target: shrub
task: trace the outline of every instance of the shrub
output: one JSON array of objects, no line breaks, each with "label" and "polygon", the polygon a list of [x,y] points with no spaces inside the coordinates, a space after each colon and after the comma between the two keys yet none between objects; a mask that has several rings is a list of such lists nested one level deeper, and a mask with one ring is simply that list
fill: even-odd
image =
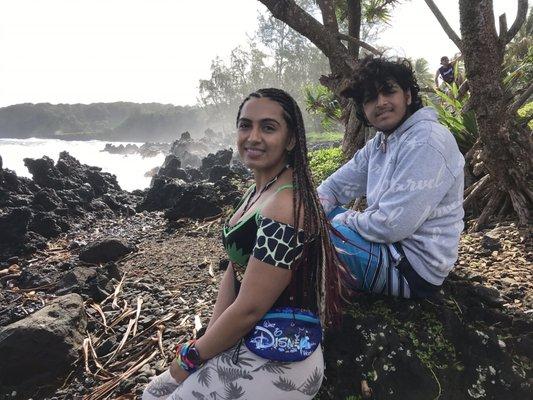
[{"label": "shrub", "polygon": [[309,152],[309,156],[310,168],[316,185],[321,183],[325,179],[340,167],[344,161],[342,150],[340,147],[331,147],[333,148],[322,149]]},{"label": "shrub", "polygon": [[441,91],[436,92],[441,102],[429,102],[438,112],[439,121],[449,129],[454,136],[461,152],[465,154],[470,150],[476,141],[478,136],[477,124],[473,110],[464,113],[464,107],[469,98],[467,93],[463,98],[459,99],[459,89],[454,82],[451,86],[447,86],[449,90],[447,94]]},{"label": "shrub", "polygon": [[520,119],[523,123],[527,123],[528,127],[533,130],[533,102],[528,102],[522,107],[517,111],[517,113]]}]

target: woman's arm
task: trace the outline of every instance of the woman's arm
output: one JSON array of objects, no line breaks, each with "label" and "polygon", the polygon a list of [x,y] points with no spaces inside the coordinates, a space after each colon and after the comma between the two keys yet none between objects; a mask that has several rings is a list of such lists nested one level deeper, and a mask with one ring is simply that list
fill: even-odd
[{"label": "woman's arm", "polygon": [[[260,261],[251,256],[236,300],[217,316],[213,315],[208,328],[203,336],[195,342],[195,346],[202,359],[207,360],[229,348],[250,331],[256,322],[269,310],[291,280],[291,270],[278,268]],[[190,374],[182,369],[175,361],[170,364],[170,375],[178,382],[183,382]],[[224,279],[232,275],[226,273]]]},{"label": "woman's arm", "polygon": [[[252,329],[255,325],[273,305],[290,282],[292,274],[291,270],[271,265],[251,256],[249,260],[237,298],[219,317],[212,325],[205,335],[196,342],[196,347],[202,359],[209,359],[232,346]],[[293,199],[292,190],[284,190],[273,197],[263,206],[261,213],[263,217],[286,224],[294,225]],[[303,211],[301,209],[300,224],[303,224]]]},{"label": "woman's arm", "polygon": [[223,312],[234,302],[236,297],[235,293],[234,276],[233,267],[230,261],[224,274],[220,284],[218,293],[216,301],[212,315],[208,325],[206,331],[209,330],[214,323]]},{"label": "woman's arm", "polygon": [[203,336],[194,344],[202,359],[209,359],[229,348],[250,331],[257,321],[268,311],[290,282],[291,274],[290,270],[275,267],[251,257],[248,265],[237,298],[213,323]]}]

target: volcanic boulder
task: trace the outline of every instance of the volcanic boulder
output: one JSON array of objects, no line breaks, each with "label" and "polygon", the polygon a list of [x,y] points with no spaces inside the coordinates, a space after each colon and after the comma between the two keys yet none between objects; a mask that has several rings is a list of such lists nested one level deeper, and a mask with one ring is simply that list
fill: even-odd
[{"label": "volcanic boulder", "polygon": [[166,157],[162,167],[158,170],[157,176],[161,176],[171,178],[176,178],[181,179],[185,181],[191,181],[186,171],[181,168],[181,163],[179,159],[175,155],[171,154]]},{"label": "volcanic boulder", "polygon": [[211,153],[206,157],[202,160],[202,164],[200,170],[206,174],[208,174],[211,168],[215,166],[229,166],[232,158],[233,152],[231,149],[225,149],[217,151],[215,154]]},{"label": "volcanic boulder", "polygon": [[222,212],[222,210],[219,205],[220,200],[213,185],[208,183],[202,183],[200,184],[185,184],[181,186],[181,190],[178,197],[176,198],[173,206],[165,211],[165,219],[174,220],[186,217],[200,219],[214,216]]},{"label": "volcanic boulder", "polygon": [[0,241],[3,242],[13,243],[21,241],[24,237],[27,231],[29,223],[32,217],[32,213],[30,209],[26,207],[9,208],[6,213],[0,214]]},{"label": "volcanic boulder", "polygon": [[79,357],[84,338],[87,321],[84,311],[82,298],[76,294],[70,294],[56,299],[40,310],[25,318],[0,329],[0,386],[8,387],[21,392],[29,392],[38,385],[52,386],[60,382],[63,377],[71,370],[73,362]]},{"label": "volcanic boulder", "polygon": [[85,246],[81,251],[79,255],[79,260],[89,263],[98,263],[114,261],[127,254],[134,251],[134,247],[130,245],[120,238],[108,238],[99,240]]}]

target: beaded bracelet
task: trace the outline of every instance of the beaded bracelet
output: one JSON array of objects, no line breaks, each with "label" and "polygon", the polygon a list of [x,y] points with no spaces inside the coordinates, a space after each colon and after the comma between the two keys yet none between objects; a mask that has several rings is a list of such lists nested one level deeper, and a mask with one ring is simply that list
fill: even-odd
[{"label": "beaded bracelet", "polygon": [[195,346],[196,340],[189,340],[183,344],[176,346],[176,361],[180,367],[184,370],[189,373],[193,373],[204,363],[201,359],[198,351]]}]

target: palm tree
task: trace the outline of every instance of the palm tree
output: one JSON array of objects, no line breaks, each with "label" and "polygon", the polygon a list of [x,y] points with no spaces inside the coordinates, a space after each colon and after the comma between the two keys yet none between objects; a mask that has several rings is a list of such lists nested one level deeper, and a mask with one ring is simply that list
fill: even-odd
[{"label": "palm tree", "polygon": [[419,84],[421,88],[431,88],[433,85],[433,74],[429,70],[429,64],[427,60],[423,58],[418,58],[412,63],[415,75]]}]

